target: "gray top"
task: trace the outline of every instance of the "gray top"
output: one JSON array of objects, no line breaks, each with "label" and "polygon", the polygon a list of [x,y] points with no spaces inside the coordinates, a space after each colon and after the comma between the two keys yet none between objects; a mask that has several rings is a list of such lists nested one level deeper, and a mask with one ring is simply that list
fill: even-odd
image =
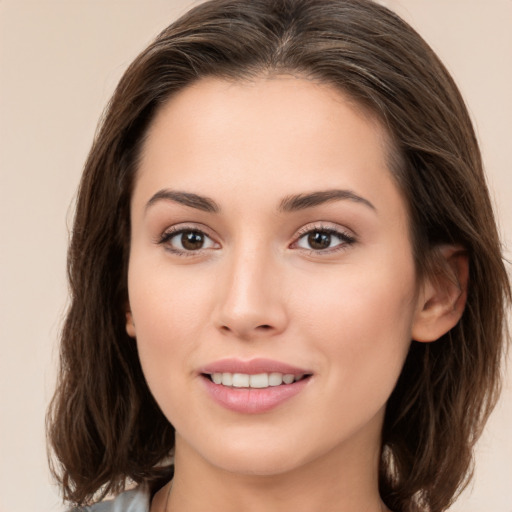
[{"label": "gray top", "polygon": [[72,509],[70,512],[149,512],[150,508],[150,493],[148,488],[141,486],[135,489],[123,492],[114,499],[112,500],[106,500],[88,507]]}]

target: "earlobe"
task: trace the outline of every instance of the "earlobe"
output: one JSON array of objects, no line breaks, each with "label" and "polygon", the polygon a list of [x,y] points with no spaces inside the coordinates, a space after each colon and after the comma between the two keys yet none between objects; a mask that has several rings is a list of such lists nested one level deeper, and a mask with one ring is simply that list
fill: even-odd
[{"label": "earlobe", "polygon": [[426,277],[419,297],[417,310],[412,328],[412,339],[421,342],[431,342],[437,340],[455,326],[462,316],[466,302],[469,276],[469,264],[467,252],[463,247],[450,245],[436,248],[438,252],[436,266],[437,271]]},{"label": "earlobe", "polygon": [[136,335],[135,328],[135,324],[133,320],[133,316],[130,310],[127,310],[125,314],[126,316],[126,322],[125,326],[127,334],[134,339]]}]

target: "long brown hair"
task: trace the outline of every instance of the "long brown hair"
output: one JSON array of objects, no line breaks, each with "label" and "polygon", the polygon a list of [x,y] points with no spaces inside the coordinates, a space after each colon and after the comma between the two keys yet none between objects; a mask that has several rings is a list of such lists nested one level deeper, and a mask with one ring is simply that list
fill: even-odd
[{"label": "long brown hair", "polygon": [[368,0],[214,0],[197,6],[161,33],[152,44],[135,59],[122,78],[109,105],[85,165],[78,196],[68,262],[71,302],[61,338],[61,365],[58,386],[48,414],[48,434],[54,454],[52,466],[67,499],[80,505],[109,492],[119,492],[128,480],[153,484],[171,475],[173,469],[167,458],[174,447],[174,431],[149,392],[140,366],[135,345],[125,332],[126,280],[130,234],[129,204],[141,146],[156,111],[173,93],[208,75],[236,80],[273,72],[293,72],[331,84],[373,113],[387,129],[394,144],[391,167],[409,210],[414,254],[419,275],[435,272],[435,248],[444,243],[463,245],[470,258],[470,284],[466,310],[457,326],[435,343],[412,343],[405,365],[388,404],[383,430],[380,482],[381,499],[395,512],[444,511],[467,482],[471,472],[472,449],[498,396],[501,359],[505,344],[505,310],[510,290],[476,139],[467,110],[451,77],[434,53],[415,31],[389,10]]}]

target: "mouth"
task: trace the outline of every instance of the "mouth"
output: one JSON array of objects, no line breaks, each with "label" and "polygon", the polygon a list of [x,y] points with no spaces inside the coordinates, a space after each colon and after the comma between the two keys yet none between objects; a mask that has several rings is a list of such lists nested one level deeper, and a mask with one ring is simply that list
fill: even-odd
[{"label": "mouth", "polygon": [[313,377],[313,372],[275,360],[259,358],[246,361],[234,358],[229,358],[214,362],[200,369],[198,374],[204,384],[204,388],[211,399],[219,405],[233,412],[245,414],[254,414],[265,413],[279,407],[282,404],[303,393],[305,389],[309,388],[309,383]]},{"label": "mouth", "polygon": [[303,373],[299,374],[275,372],[267,373],[250,374],[246,373],[215,372],[213,373],[201,373],[202,376],[217,385],[232,388],[246,388],[263,389],[281,386],[288,386],[297,382],[310,378],[311,374]]}]

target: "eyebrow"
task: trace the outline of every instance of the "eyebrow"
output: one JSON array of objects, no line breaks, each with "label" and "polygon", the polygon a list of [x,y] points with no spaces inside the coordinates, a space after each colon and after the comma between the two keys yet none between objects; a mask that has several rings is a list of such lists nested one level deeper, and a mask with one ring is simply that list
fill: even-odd
[{"label": "eyebrow", "polygon": [[324,204],[330,202],[340,200],[348,200],[365,205],[376,212],[377,210],[374,205],[366,199],[349,190],[335,189],[329,189],[331,190],[318,191],[310,193],[293,195],[285,197],[280,203],[279,210],[285,212],[289,212],[306,209]]},{"label": "eyebrow", "polygon": [[165,200],[174,202],[210,213],[219,213],[220,208],[214,200],[210,198],[192,193],[163,189],[154,194],[146,204],[145,209],[146,210],[158,201]]},{"label": "eyebrow", "polygon": [[[278,210],[282,212],[291,212],[310,208],[334,201],[341,200],[350,200],[364,205],[375,211],[375,207],[371,202],[364,198],[349,190],[331,189],[330,190],[318,191],[310,193],[291,195],[284,198],[280,203]],[[146,204],[145,211],[154,204],[162,200],[170,201],[203,211],[211,213],[216,213],[220,212],[220,207],[213,199],[195,194],[181,191],[175,191],[168,189],[162,189],[153,195]]]}]

